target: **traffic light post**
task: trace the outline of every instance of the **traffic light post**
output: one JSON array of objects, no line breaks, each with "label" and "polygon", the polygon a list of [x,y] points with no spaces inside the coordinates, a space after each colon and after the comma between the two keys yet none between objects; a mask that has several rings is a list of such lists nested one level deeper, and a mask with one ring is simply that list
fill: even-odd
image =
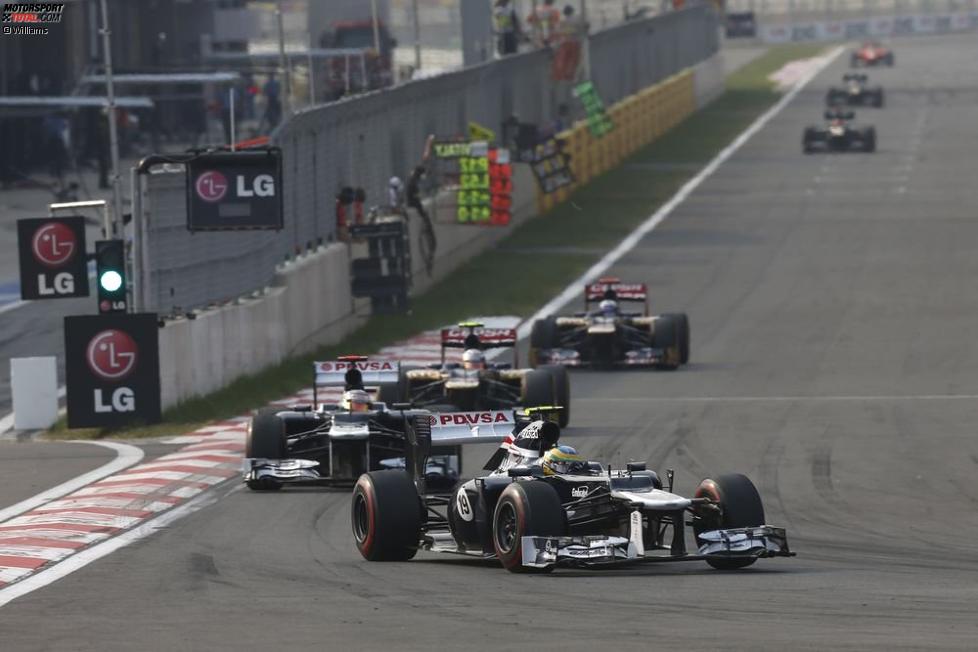
[{"label": "traffic light post", "polygon": [[103,240],[95,242],[95,252],[97,299],[98,312],[102,314],[127,312],[128,306],[125,261],[125,249],[123,240]]}]

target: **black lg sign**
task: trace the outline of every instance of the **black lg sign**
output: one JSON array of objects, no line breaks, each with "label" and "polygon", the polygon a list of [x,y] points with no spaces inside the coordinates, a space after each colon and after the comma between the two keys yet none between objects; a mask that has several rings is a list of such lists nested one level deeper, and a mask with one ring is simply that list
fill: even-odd
[{"label": "black lg sign", "polygon": [[258,229],[282,229],[281,157],[279,149],[202,154],[187,163],[187,188],[188,228],[192,231],[203,230]]},{"label": "black lg sign", "polygon": [[25,219],[17,221],[21,290],[22,299],[43,299],[83,297],[89,294],[84,218],[80,217]]},{"label": "black lg sign", "polygon": [[138,420],[149,423],[159,421],[161,412],[158,349],[157,316],[153,314],[111,315],[65,317],[65,338],[68,424],[70,428],[115,426]]}]

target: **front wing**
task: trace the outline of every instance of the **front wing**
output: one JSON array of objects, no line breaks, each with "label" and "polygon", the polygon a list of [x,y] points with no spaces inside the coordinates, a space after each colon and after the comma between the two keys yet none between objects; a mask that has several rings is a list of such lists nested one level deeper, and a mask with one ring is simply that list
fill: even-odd
[{"label": "front wing", "polygon": [[720,530],[701,533],[698,538],[702,543],[697,553],[678,555],[643,551],[634,541],[624,537],[605,536],[552,537],[526,536],[522,538],[522,566],[538,568],[547,568],[553,566],[569,566],[589,568],[596,568],[643,563],[674,561],[692,561],[722,558],[760,558],[795,555],[789,549],[784,528],[765,526]]},{"label": "front wing", "polygon": [[[646,347],[626,351],[624,356],[612,364],[624,367],[652,367],[671,363],[668,350],[659,348]],[[600,363],[583,360],[578,350],[567,348],[558,349],[540,349],[537,353],[537,365],[560,365],[568,367],[589,367]]]}]

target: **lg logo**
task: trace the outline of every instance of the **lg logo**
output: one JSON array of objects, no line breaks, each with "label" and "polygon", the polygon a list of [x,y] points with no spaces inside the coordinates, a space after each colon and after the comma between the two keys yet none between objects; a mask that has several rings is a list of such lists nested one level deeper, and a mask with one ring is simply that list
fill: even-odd
[{"label": "lg logo", "polygon": [[[40,227],[35,233],[32,240],[32,252],[36,261],[43,266],[52,269],[56,269],[64,266],[74,258],[78,247],[74,232],[65,225],[59,222],[51,222]],[[74,276],[68,272],[59,272],[53,278],[53,284],[49,287],[47,274],[38,274],[38,294],[42,296],[49,296],[59,294],[70,294],[74,292]]]},{"label": "lg logo", "polygon": [[[126,378],[135,368],[138,357],[138,350],[135,342],[130,335],[120,330],[110,329],[96,334],[89,343],[86,349],[86,360],[91,371],[103,381],[118,382]],[[133,390],[128,387],[118,387],[112,392],[109,402],[105,402],[101,389],[94,389],[94,409],[96,413],[117,412],[131,412],[135,410],[135,399]]]},{"label": "lg logo", "polygon": [[[199,197],[206,202],[213,203],[221,201],[226,195],[230,185],[227,179],[221,172],[212,170],[201,173],[195,183],[195,189]],[[274,178],[267,174],[259,174],[252,179],[250,189],[246,184],[245,175],[236,175],[235,194],[237,198],[265,197],[275,197],[275,187]]]}]

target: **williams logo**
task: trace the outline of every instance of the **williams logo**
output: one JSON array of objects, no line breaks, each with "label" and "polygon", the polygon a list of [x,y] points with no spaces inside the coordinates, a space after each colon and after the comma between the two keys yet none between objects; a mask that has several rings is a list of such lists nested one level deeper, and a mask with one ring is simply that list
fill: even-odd
[{"label": "williams logo", "polygon": [[46,35],[50,30],[42,25],[61,23],[64,10],[64,3],[3,3],[0,15],[0,21],[3,35]]}]

